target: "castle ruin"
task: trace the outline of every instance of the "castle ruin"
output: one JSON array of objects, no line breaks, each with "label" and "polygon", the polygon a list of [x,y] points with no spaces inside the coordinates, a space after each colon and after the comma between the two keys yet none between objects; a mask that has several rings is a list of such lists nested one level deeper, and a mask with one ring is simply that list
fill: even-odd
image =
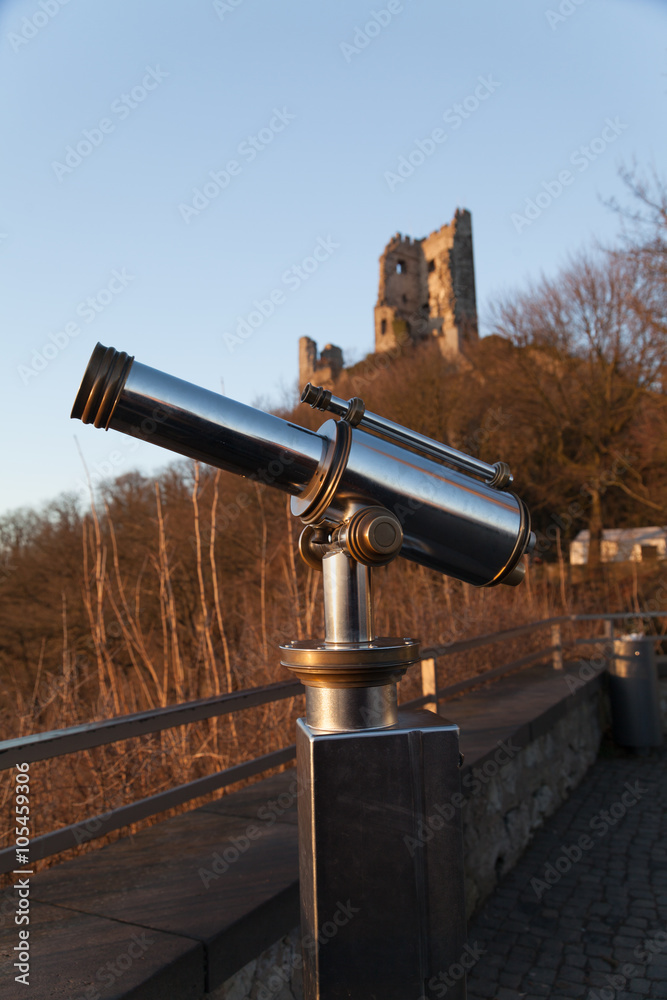
[{"label": "castle ruin", "polygon": [[308,337],[301,337],[299,341],[299,383],[301,390],[309,382],[319,385],[327,386],[333,384],[342,370],[344,363],[342,351],[339,347],[329,344],[324,347],[319,355],[316,342]]},{"label": "castle ruin", "polygon": [[413,240],[398,233],[390,241],[380,259],[380,279],[377,303],[375,309],[375,352],[390,350],[408,338],[414,343],[435,336],[444,355],[454,358],[465,353],[465,345],[478,339],[477,315],[472,238],[471,216],[468,210],[457,210],[453,220],[425,238]]},{"label": "castle ruin", "polygon": [[[478,332],[471,217],[469,210],[458,208],[452,221],[424,238],[416,239],[397,233],[388,243],[381,257],[378,297],[374,312],[376,354],[435,337],[443,355],[454,360],[464,355],[466,345],[478,340]],[[299,340],[299,379],[301,387],[310,381],[330,387],[343,369],[343,356],[340,348],[327,343],[319,356],[316,343],[307,336]]]}]

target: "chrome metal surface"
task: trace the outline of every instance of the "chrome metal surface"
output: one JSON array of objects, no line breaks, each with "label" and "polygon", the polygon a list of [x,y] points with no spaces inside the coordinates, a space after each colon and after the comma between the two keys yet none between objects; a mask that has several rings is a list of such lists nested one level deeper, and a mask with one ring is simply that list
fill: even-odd
[{"label": "chrome metal surface", "polygon": [[327,552],[322,561],[325,623],[325,638],[327,643],[367,643],[373,638],[373,628],[370,568],[356,561],[343,550]]},{"label": "chrome metal surface", "polygon": [[409,639],[383,638],[367,643],[330,643],[313,644],[308,641],[297,641],[281,647],[281,662],[293,671],[306,688],[306,722],[315,729],[331,732],[357,731],[393,726],[396,722],[397,698],[397,683],[410,665],[419,660],[419,644]]},{"label": "chrome metal surface", "polygon": [[292,513],[308,524],[319,524],[324,513],[334,497],[347,464],[351,445],[351,428],[343,421],[328,421],[319,432],[326,444],[323,456],[306,490],[299,497],[293,497],[291,507]]},{"label": "chrome metal surface", "polygon": [[301,557],[308,566],[318,572],[322,572],[322,564],[323,552],[328,534],[316,526],[307,524],[303,529],[298,540],[298,550]]},{"label": "chrome metal surface", "polygon": [[141,437],[159,446],[244,476],[252,477],[290,493],[300,493],[310,482],[322,458],[325,442],[318,434],[264,412],[134,362],[109,423],[110,428]]},{"label": "chrome metal surface", "polygon": [[399,553],[403,543],[403,533],[400,523],[394,514],[382,507],[361,507],[337,532],[335,537],[357,561],[369,566],[389,564]]},{"label": "chrome metal surface", "polygon": [[96,428],[106,427],[110,416],[134,361],[134,357],[111,348],[106,348],[98,342],[92,354],[74,403],[71,413],[71,417],[80,419],[85,423],[92,423]]},{"label": "chrome metal surface", "polygon": [[524,581],[526,570],[525,563],[520,562],[515,564],[509,573],[505,577],[502,582],[507,585],[516,586]]},{"label": "chrome metal surface", "polygon": [[326,639],[321,643],[300,640],[281,646],[281,662],[289,667],[306,686],[306,717],[309,725],[319,730],[339,732],[387,727],[395,724],[397,707],[396,682],[419,654],[419,645],[410,639],[375,638],[373,632],[370,567],[358,562],[334,542],[323,555],[322,562]]},{"label": "chrome metal surface", "polygon": [[397,721],[397,689],[396,682],[373,687],[337,688],[306,686],[306,713],[307,723],[313,730],[331,732],[349,732],[385,728],[396,725]]},{"label": "chrome metal surface", "polygon": [[366,411],[359,425],[361,429],[380,435],[400,445],[418,449],[420,453],[450,463],[462,471],[470,473],[489,481],[495,478],[496,470],[495,466],[461,452],[445,444],[438,442],[376,414]]},{"label": "chrome metal surface", "polygon": [[305,1000],[413,1000],[442,997],[447,990],[447,1000],[465,1000],[465,981],[448,975],[466,955],[461,809],[453,806],[461,790],[458,728],[430,712],[400,710],[395,728],[333,734],[318,733],[301,720],[297,724],[297,766],[304,791],[298,802]]},{"label": "chrome metal surface", "polygon": [[[73,409],[73,416],[146,440],[174,452],[274,486],[293,495],[292,511],[305,519],[340,524],[362,505],[384,507],[397,516],[405,534],[401,556],[478,586],[519,582],[521,558],[531,538],[529,516],[522,501],[412,450],[407,436],[403,441],[407,448],[355,427],[329,420],[317,433],[135,362],[129,356],[98,344],[85,375]],[[241,490],[233,501],[239,513],[250,502],[249,494]]]},{"label": "chrome metal surface", "polygon": [[354,429],[348,463],[334,500],[324,516],[334,522],[344,520],[350,507],[363,501],[373,505],[382,505],[395,514],[402,525],[404,538],[401,555],[428,567],[480,586],[498,583],[505,577],[511,582],[519,582],[510,575],[521,559],[530,539],[530,519],[524,503],[512,493],[496,490],[479,481],[360,429]]},{"label": "chrome metal surface", "polygon": [[[361,428],[407,447],[417,449],[420,453],[448,463],[463,471],[482,477],[486,481],[495,485],[509,485],[513,480],[508,466],[504,463],[490,464],[412,430],[377,414],[365,410],[353,423]],[[309,383],[303,391],[301,400],[314,408],[327,411],[347,420],[355,410],[354,404],[357,400],[345,400]]]},{"label": "chrome metal surface", "polygon": [[[160,447],[223,469],[267,483],[289,493],[299,494],[309,485],[322,459],[327,441],[318,434],[260,410],[207,390],[134,361],[106,420],[106,427],[150,442]],[[72,416],[80,416],[86,402],[81,397],[87,393],[91,397],[98,395],[100,379],[91,378],[90,368],[97,367],[94,354],[81,386]],[[114,397],[114,385],[106,385],[106,399]],[[95,422],[97,412],[87,412],[88,422]]]},{"label": "chrome metal surface", "polygon": [[[343,671],[357,672],[361,675],[369,671],[369,680],[363,677],[359,683],[364,684],[383,683],[380,679],[374,680],[370,675],[374,670],[376,678],[378,668],[399,668],[403,670],[420,658],[419,642],[410,638],[382,637],[365,644],[342,643],[338,644],[329,644],[312,640],[296,640],[280,646],[281,661],[284,665],[301,669],[305,671],[310,668],[331,671],[332,679],[337,671],[343,676]],[[307,675],[304,683],[310,683]]]},{"label": "chrome metal surface", "polygon": [[353,426],[357,426],[361,421],[366,411],[365,405],[361,399],[354,397],[347,401],[335,396],[331,391],[308,383],[303,390],[300,401],[309,405],[315,409],[332,412]]}]

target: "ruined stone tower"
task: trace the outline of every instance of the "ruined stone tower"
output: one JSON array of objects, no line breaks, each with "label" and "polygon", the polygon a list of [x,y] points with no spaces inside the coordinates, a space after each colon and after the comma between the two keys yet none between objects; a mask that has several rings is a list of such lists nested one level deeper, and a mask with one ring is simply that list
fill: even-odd
[{"label": "ruined stone tower", "polygon": [[[421,240],[396,234],[389,242],[380,258],[380,277],[377,303],[375,307],[375,352],[384,352],[432,337],[436,338],[443,355],[453,359],[464,356],[466,344],[478,340],[478,333],[471,218],[469,210],[457,210],[451,222]],[[302,389],[308,381],[331,389],[343,368],[343,354],[339,347],[327,343],[319,355],[316,342],[307,336],[299,339],[299,382]]]},{"label": "ruined stone tower", "polygon": [[327,387],[334,383],[343,368],[343,354],[339,347],[329,344],[324,347],[319,355],[316,342],[309,337],[301,337],[299,341],[299,384],[301,389],[309,382]]},{"label": "ruined stone tower", "polygon": [[425,238],[413,240],[398,233],[388,243],[380,259],[380,276],[378,298],[375,310],[375,352],[390,350],[408,339],[414,343],[429,337],[436,337],[444,355],[454,357],[463,354],[466,343],[478,339],[471,219],[470,211],[456,210],[453,220]]}]

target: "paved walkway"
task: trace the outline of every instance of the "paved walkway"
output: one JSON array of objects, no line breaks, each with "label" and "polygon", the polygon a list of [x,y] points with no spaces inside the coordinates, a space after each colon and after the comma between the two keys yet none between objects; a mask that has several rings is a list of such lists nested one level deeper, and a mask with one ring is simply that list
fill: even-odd
[{"label": "paved walkway", "polygon": [[469,941],[486,950],[468,977],[468,1000],[638,1000],[642,998],[667,998],[667,751],[659,750],[644,758],[621,756],[599,760],[570,799],[537,835],[515,869],[507,875],[470,928]]}]

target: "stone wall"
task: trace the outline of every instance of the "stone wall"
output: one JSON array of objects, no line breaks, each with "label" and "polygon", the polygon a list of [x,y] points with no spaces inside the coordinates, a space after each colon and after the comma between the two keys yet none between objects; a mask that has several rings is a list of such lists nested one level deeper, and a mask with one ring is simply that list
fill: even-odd
[{"label": "stone wall", "polygon": [[[541,734],[526,742],[519,734],[483,756],[463,768],[462,777],[465,802],[462,813],[467,914],[469,918],[492,893],[500,878],[516,864],[537,829],[567,798],[569,794],[580,782],[597,757],[602,733],[609,717],[605,691],[597,678],[572,698],[560,703],[551,719],[541,719]],[[245,967],[209,997],[213,1000],[303,1000],[298,927]],[[667,724],[667,678],[662,684],[665,718]]]},{"label": "stone wall", "polygon": [[[536,830],[557,809],[580,782],[598,755],[606,709],[601,688],[597,683],[590,693],[584,692],[550,729],[515,753],[507,763],[498,764],[498,760],[505,759],[498,750],[487,755],[469,770],[473,783],[463,773],[464,791],[468,792],[463,812],[463,830],[467,912],[469,918],[489,896],[502,876],[516,864]],[[506,742],[511,753],[514,746],[511,739]]]},{"label": "stone wall", "polygon": [[301,391],[308,382],[330,389],[345,365],[341,348],[331,344],[326,344],[319,354],[316,342],[309,337],[301,337],[299,341],[299,386]]},{"label": "stone wall", "polygon": [[206,1000],[303,1000],[303,990],[301,968],[300,935],[299,928],[294,928],[288,935],[278,941],[257,958],[249,963],[215,991],[206,995]]}]

